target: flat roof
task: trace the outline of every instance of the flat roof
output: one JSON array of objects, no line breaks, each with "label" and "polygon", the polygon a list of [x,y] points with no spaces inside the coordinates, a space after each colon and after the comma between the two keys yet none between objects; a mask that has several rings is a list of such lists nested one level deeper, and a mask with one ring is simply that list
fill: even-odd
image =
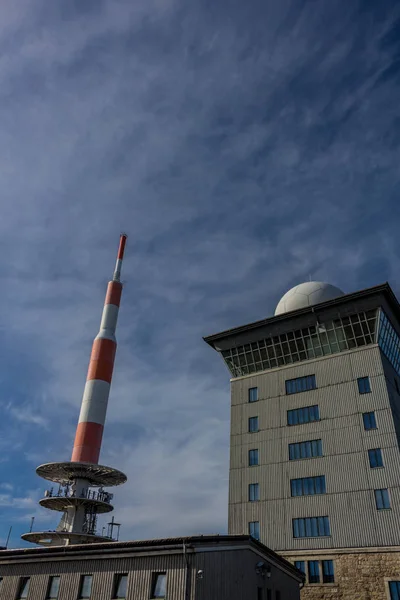
[{"label": "flat roof", "polygon": [[0,562],[15,559],[30,558],[34,561],[42,557],[54,556],[54,557],[71,555],[82,554],[90,555],[114,552],[149,550],[160,551],[160,548],[169,549],[183,548],[183,544],[189,546],[206,546],[212,544],[221,544],[221,551],[225,546],[237,543],[238,547],[246,542],[276,563],[280,564],[283,568],[290,571],[293,575],[301,579],[302,574],[294,565],[266,546],[249,535],[215,535],[203,535],[145,540],[139,540],[82,544],[62,546],[56,546],[0,550]]},{"label": "flat roof", "polygon": [[383,294],[400,321],[400,305],[388,282],[341,296],[321,303],[263,319],[207,336],[203,337],[204,341],[215,349],[215,342],[245,332],[265,326],[273,324],[306,314],[315,312],[318,308],[318,310],[335,306],[339,306],[348,302],[361,299],[378,293]]}]

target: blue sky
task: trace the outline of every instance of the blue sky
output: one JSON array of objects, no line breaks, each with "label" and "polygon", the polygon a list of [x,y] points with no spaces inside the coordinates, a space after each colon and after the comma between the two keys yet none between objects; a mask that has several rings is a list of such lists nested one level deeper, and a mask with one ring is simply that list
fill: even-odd
[{"label": "blue sky", "polygon": [[12,546],[21,545],[18,535],[28,529],[31,515],[36,517],[36,528],[54,528],[58,517],[36,506],[47,484],[35,475],[35,467],[43,462],[69,459],[93,336],[97,333],[107,280],[111,276],[120,230],[130,234],[123,274],[125,282],[118,332],[119,344],[101,460],[128,473],[129,483],[115,491],[116,518],[123,522],[123,539],[226,531],[229,445],[229,374],[220,359],[202,340],[201,336],[271,315],[280,297],[292,286],[311,278],[330,282],[349,292],[388,280],[399,296],[400,10],[397,2],[354,0],[263,1],[103,0],[4,0],[0,28],[0,268],[2,291],[0,298],[1,411],[0,438],[0,543],[13,524]]}]

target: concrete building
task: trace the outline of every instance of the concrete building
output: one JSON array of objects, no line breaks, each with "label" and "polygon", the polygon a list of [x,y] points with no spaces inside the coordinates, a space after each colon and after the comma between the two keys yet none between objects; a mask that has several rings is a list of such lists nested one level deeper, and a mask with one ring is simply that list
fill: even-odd
[{"label": "concrete building", "polygon": [[231,374],[231,440],[229,514],[229,532],[234,535],[248,533],[294,562],[308,576],[302,598],[400,599],[400,306],[388,284],[345,295],[337,287],[310,281],[290,290],[278,304],[275,316],[209,336],[204,340],[221,354]]},{"label": "concrete building", "polygon": [[235,536],[219,536],[215,535],[144,541],[99,543],[80,545],[70,545],[0,551],[0,600],[79,600],[83,599],[102,600],[120,599],[131,600],[167,599],[175,600],[300,600],[300,590],[304,577],[292,564],[247,535]]}]

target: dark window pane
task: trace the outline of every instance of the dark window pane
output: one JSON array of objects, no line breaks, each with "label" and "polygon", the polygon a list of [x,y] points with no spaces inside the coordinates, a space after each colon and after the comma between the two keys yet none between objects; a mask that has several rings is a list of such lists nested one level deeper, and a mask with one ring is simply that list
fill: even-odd
[{"label": "dark window pane", "polygon": [[166,573],[155,573],[153,576],[153,583],[152,598],[166,598]]},{"label": "dark window pane", "polygon": [[309,583],[319,583],[320,581],[319,568],[319,562],[317,561],[308,561],[308,567]]},{"label": "dark window pane", "polygon": [[333,561],[331,560],[323,560],[322,562],[323,582],[326,583],[333,583],[334,581],[334,572]]}]

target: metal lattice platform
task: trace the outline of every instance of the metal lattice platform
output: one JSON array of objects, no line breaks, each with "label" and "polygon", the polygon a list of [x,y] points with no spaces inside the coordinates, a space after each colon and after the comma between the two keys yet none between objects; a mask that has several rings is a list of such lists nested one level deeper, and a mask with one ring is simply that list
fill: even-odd
[{"label": "metal lattice platform", "polygon": [[103,502],[102,501],[85,498],[75,497],[54,496],[52,497],[46,497],[40,500],[39,503],[42,507],[52,510],[63,512],[72,506],[80,506],[85,505],[95,507],[97,514],[102,514],[110,512],[113,510],[113,506],[109,503]]},{"label": "metal lattice platform", "polygon": [[120,485],[126,482],[127,478],[125,474],[116,469],[110,467],[89,463],[67,462],[55,462],[41,465],[36,469],[36,473],[43,478],[64,485],[69,483],[77,479],[83,479],[88,481],[91,486],[96,487],[107,487]]},{"label": "metal lattice platform", "polygon": [[91,534],[54,531],[44,531],[40,532],[32,532],[24,534],[20,537],[25,541],[44,546],[58,545],[63,546],[67,544],[89,544],[94,543],[109,542],[114,541],[109,537]]}]

